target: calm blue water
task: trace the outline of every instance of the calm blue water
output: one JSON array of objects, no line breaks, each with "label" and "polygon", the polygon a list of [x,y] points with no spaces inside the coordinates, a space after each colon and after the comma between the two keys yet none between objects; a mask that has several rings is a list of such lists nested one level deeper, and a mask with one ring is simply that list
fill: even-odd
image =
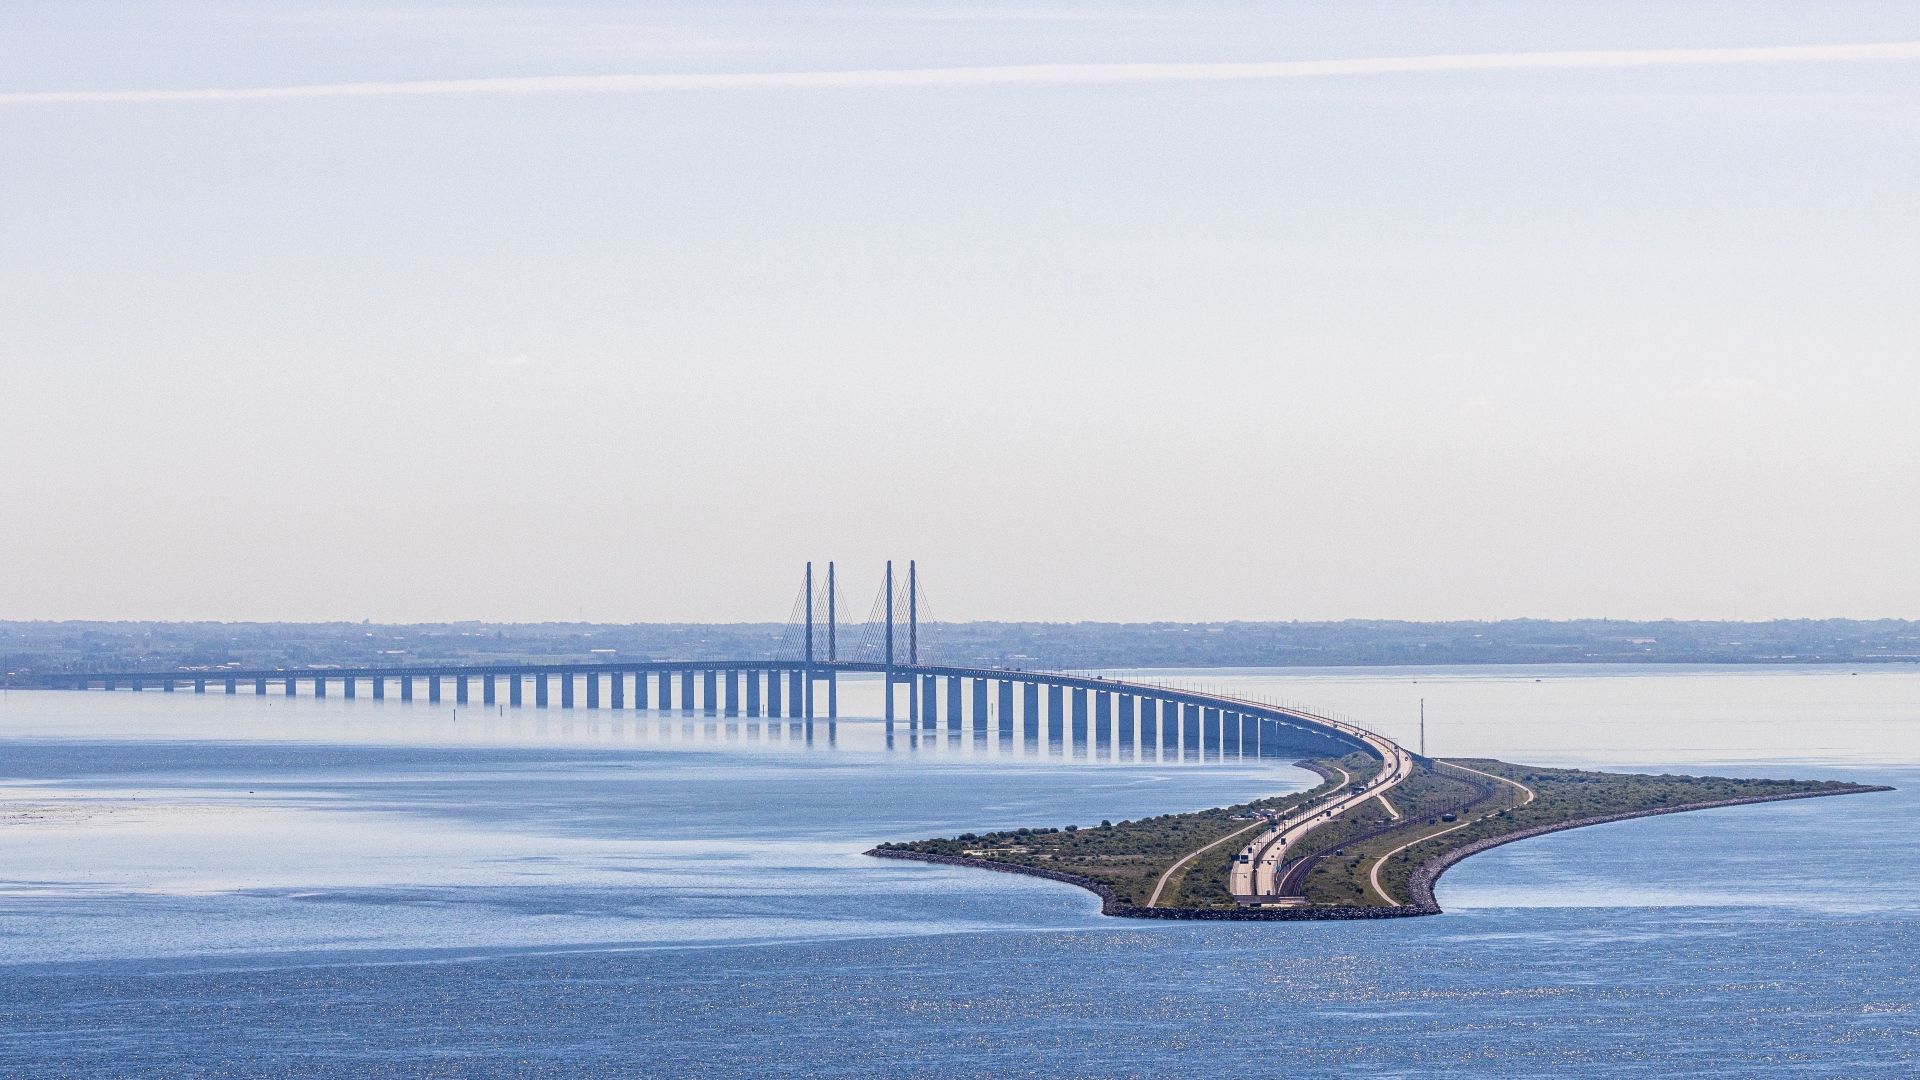
[{"label": "calm blue water", "polygon": [[1411,742],[1424,697],[1430,750],[1535,761],[1879,780],[1901,792],[1671,816],[1550,836],[1473,858],[1443,880],[1444,917],[1363,924],[1164,925],[1102,919],[1090,894],[1036,880],[862,858],[874,841],[1024,823],[1085,823],[1217,804],[1314,782],[1290,766],[1099,762],[896,736],[870,723],[841,723],[831,743],[677,717],[495,716],[401,702],[11,692],[0,707],[0,1074],[11,1076],[1155,1076],[1176,1073],[1331,1076],[1913,1076],[1920,1054],[1920,947],[1911,902],[1920,889],[1920,673],[1518,670],[1162,674],[1329,706]]}]

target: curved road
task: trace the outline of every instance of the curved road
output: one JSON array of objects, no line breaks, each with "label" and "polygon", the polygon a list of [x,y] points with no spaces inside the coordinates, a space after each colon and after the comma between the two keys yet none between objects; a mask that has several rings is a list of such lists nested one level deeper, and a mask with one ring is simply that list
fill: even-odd
[{"label": "curved road", "polygon": [[1280,819],[1273,826],[1246,846],[1231,867],[1229,889],[1236,898],[1254,898],[1257,903],[1278,903],[1279,876],[1288,852],[1297,849],[1299,840],[1318,827],[1372,798],[1380,797],[1413,774],[1414,762],[1412,755],[1388,738],[1347,725],[1338,725],[1346,732],[1362,740],[1378,754],[1384,764],[1375,775],[1355,791],[1350,774],[1342,768],[1344,793],[1337,799]]},{"label": "curved road", "polygon": [[[1390,906],[1403,906],[1386,893],[1379,881],[1379,870],[1389,859],[1410,847],[1423,842],[1467,827],[1506,808],[1493,810],[1448,829],[1415,839],[1388,852],[1376,859],[1369,872],[1369,882],[1374,892]],[[1523,806],[1535,800],[1535,793],[1525,785],[1508,778],[1447,762],[1452,767],[1500,781],[1519,789],[1526,797],[1519,805]]]}]

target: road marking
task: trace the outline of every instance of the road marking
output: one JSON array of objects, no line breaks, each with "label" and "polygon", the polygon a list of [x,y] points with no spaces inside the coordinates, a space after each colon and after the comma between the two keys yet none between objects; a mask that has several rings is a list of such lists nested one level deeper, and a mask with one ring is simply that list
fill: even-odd
[{"label": "road marking", "polygon": [[[1451,828],[1412,840],[1376,859],[1370,871],[1369,880],[1371,887],[1387,904],[1397,907],[1403,905],[1386,894],[1378,879],[1379,870],[1389,859],[1410,847],[1467,827],[1503,811],[1492,810],[1487,813]],[[1448,762],[1441,763],[1504,782],[1520,789],[1528,796],[1520,805],[1524,806],[1534,800],[1536,794],[1525,785],[1504,777]]]},{"label": "road marking", "polygon": [[1159,880],[1146,906],[1150,908],[1156,907],[1164,889],[1172,875],[1188,862],[1197,856],[1228,840],[1268,823],[1262,820],[1220,838],[1207,845],[1184,856],[1166,871]]}]

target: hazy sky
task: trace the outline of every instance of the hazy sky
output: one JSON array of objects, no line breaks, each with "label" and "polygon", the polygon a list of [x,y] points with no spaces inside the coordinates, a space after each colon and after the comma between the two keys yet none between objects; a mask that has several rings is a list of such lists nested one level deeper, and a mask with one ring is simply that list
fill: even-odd
[{"label": "hazy sky", "polygon": [[[839,560],[849,604],[864,616],[883,558],[919,558],[942,618],[1085,619],[1920,616],[1920,58],[1534,67],[1216,79],[1225,69],[1110,69],[822,80],[813,73],[1055,65],[1248,63],[1502,53],[1920,43],[1920,4],[1532,2],[535,4],[26,2],[0,6],[0,618],[784,620],[803,560]],[[33,94],[684,74],[803,73],[703,87],[524,84],[261,98],[46,100]]]}]

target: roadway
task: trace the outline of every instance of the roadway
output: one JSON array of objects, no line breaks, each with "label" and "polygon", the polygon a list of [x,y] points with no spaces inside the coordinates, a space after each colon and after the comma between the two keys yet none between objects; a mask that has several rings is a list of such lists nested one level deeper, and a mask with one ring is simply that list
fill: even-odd
[{"label": "roadway", "polygon": [[1349,728],[1381,757],[1383,767],[1362,785],[1353,785],[1351,774],[1342,768],[1342,793],[1334,801],[1316,805],[1282,817],[1243,848],[1230,870],[1230,891],[1237,899],[1259,903],[1280,903],[1279,886],[1288,855],[1308,833],[1371,799],[1380,798],[1395,818],[1399,816],[1384,799],[1387,792],[1414,774],[1414,756],[1389,739],[1357,728]]},{"label": "roadway", "polygon": [[[1379,880],[1380,870],[1392,857],[1416,844],[1457,831],[1502,811],[1505,807],[1499,807],[1454,826],[1410,841],[1378,857],[1369,871],[1369,882],[1374,892],[1389,905],[1397,907],[1402,905],[1386,893]],[[1533,801],[1535,797],[1534,791],[1522,783],[1498,775],[1447,762],[1452,767],[1493,779],[1517,788],[1525,797],[1519,805],[1523,806]]]}]

